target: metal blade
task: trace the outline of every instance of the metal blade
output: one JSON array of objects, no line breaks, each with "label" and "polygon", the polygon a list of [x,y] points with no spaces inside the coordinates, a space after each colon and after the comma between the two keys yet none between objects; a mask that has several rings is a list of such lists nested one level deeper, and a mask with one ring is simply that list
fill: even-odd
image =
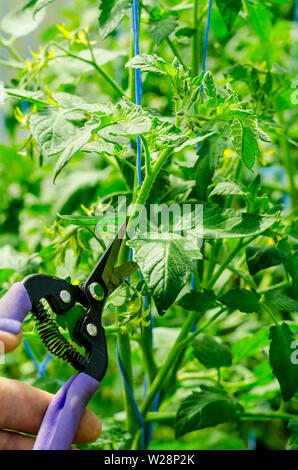
[{"label": "metal blade", "polygon": [[102,283],[102,280],[109,290],[109,282],[113,274],[114,266],[117,260],[122,242],[125,236],[127,221],[121,227],[119,231],[114,239],[103,254],[89,276],[84,284],[85,289],[92,283]]},{"label": "metal blade", "polygon": [[108,283],[109,293],[110,294],[114,291],[128,278],[138,269],[138,265],[134,261],[130,261],[120,266],[116,267],[112,269],[112,274]]}]

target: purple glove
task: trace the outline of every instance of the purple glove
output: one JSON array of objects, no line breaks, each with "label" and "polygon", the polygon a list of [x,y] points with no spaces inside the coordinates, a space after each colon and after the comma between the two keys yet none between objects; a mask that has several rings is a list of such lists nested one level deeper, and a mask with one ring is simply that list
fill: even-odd
[{"label": "purple glove", "polygon": [[86,406],[98,388],[100,384],[97,380],[82,372],[77,375],[71,377],[68,381],[57,393],[51,402],[46,412],[34,446],[34,450],[69,450],[73,441],[74,436]]},{"label": "purple glove", "polygon": [[9,290],[0,300],[0,330],[2,330],[16,335],[21,331],[22,327],[22,323],[26,315],[28,314],[32,307],[28,293],[24,286],[20,283],[15,283]]},{"label": "purple glove", "polygon": [[[35,443],[34,450],[66,450],[70,449],[76,431],[86,406],[89,401],[100,385],[98,381],[85,373],[82,372],[77,375],[70,378],[66,384],[60,389],[51,402],[46,412],[39,432]],[[0,329],[16,335],[21,331],[24,318],[28,314],[32,307],[28,293],[25,287],[20,283],[16,283],[0,300]]]}]

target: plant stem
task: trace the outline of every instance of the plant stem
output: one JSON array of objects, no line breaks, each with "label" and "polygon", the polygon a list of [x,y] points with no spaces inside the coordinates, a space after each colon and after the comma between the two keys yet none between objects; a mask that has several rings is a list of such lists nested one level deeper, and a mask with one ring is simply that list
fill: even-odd
[{"label": "plant stem", "polygon": [[185,64],[181,56],[177,50],[175,46],[172,41],[168,38],[167,37],[166,41],[168,44],[170,48],[174,55],[175,56],[176,56],[180,63],[184,68],[186,68]]},{"label": "plant stem", "polygon": [[272,419],[276,419],[289,420],[295,418],[297,418],[297,415],[287,413],[271,412],[245,412],[240,415],[240,418],[255,420],[256,419],[266,419],[264,420]]},{"label": "plant stem", "polygon": [[210,319],[206,321],[204,325],[196,330],[189,336],[183,341],[183,346],[185,346],[192,342],[195,337],[197,336],[212,324],[223,312],[227,310],[226,307],[222,307],[219,311],[214,314]]},{"label": "plant stem", "polygon": [[198,0],[194,0],[193,13],[193,27],[194,31],[192,45],[192,70],[193,76],[197,76],[199,68],[198,67],[198,43],[199,39],[198,22]]},{"label": "plant stem", "polygon": [[148,412],[148,413],[145,420],[147,422],[158,422],[171,421],[175,420],[176,416],[176,412]]},{"label": "plant stem", "polygon": [[13,57],[15,59],[19,62],[23,62],[23,60],[22,58],[14,48],[11,43],[4,39],[5,38],[0,38],[0,46],[7,48],[10,53]]},{"label": "plant stem", "polygon": [[112,155],[117,159],[123,163],[127,166],[131,168],[134,172],[136,170],[135,165],[134,165],[128,161],[124,158],[116,154]]},{"label": "plant stem", "polygon": [[[145,418],[153,403],[154,399],[161,388],[171,368],[171,366],[176,357],[179,353],[181,349],[182,342],[185,338],[191,329],[193,324],[195,321],[197,316],[197,312],[190,312],[181,330],[179,335],[174,344],[170,352],[157,374],[140,409],[141,413]],[[138,431],[135,436],[133,443],[132,449],[136,449],[139,447],[140,431]]]},{"label": "plant stem", "polygon": [[[249,420],[265,420],[278,419],[287,420],[297,418],[297,415],[287,413],[271,412],[245,412],[240,415],[240,419]],[[148,422],[163,422],[172,421],[176,419],[176,412],[148,412],[145,421]]]},{"label": "plant stem", "polygon": [[151,172],[151,164],[150,153],[148,145],[146,138],[142,135],[140,135],[141,140],[144,147],[145,153],[145,161],[146,173],[148,176]]},{"label": "plant stem", "polygon": [[[127,229],[127,233],[131,223],[137,213],[140,206],[144,206],[148,198],[153,185],[156,178],[159,172],[165,163],[170,153],[171,149],[165,149],[160,155],[156,161],[150,173],[146,175],[144,180],[142,184],[136,200],[133,205],[132,212],[129,218]],[[124,253],[127,249],[125,242],[123,242],[120,251],[119,258],[123,259]]]},{"label": "plant stem", "polygon": [[120,97],[124,97],[128,98],[123,89],[114,81],[110,75],[106,72],[93,60],[89,60],[82,57],[76,55],[72,53],[63,47],[56,43],[53,43],[52,45],[63,51],[66,55],[67,56],[80,61],[88,64],[95,68],[103,77]]},{"label": "plant stem", "polygon": [[149,380],[149,385],[153,382],[157,373],[157,366],[154,357],[153,353],[152,344],[151,327],[142,327],[142,335],[139,342],[142,352],[142,356],[144,364],[145,369]]},{"label": "plant stem", "polygon": [[273,314],[269,308],[263,303],[262,302],[262,306],[264,309],[269,315],[272,320],[275,324],[277,326],[279,326],[278,322]]},{"label": "plant stem", "polygon": [[[117,337],[118,337],[119,353],[121,362],[126,379],[130,388],[132,392],[134,388],[133,383],[132,365],[131,358],[131,353],[130,340],[128,335],[120,332]],[[138,428],[138,419],[131,399],[126,387],[124,387],[125,399],[125,404],[127,423],[127,429],[129,433],[134,434]]]},{"label": "plant stem", "polygon": [[207,278],[206,281],[209,282],[213,273],[215,265],[214,260],[215,262],[215,251],[216,249],[214,245],[212,244],[210,247],[210,254],[208,266]]},{"label": "plant stem", "polygon": [[220,276],[229,264],[238,253],[241,249],[251,242],[251,238],[250,238],[245,242],[243,242],[243,239],[240,239],[237,244],[235,248],[232,250],[230,254],[216,272],[210,280],[207,285],[207,289],[208,289],[212,288]]}]

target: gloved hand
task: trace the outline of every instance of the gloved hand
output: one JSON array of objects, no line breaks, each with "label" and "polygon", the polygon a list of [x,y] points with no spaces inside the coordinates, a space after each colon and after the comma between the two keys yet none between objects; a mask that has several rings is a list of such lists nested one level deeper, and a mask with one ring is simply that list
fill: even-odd
[{"label": "gloved hand", "polygon": [[[0,377],[0,450],[32,450],[36,439],[19,434],[24,433],[33,435],[37,435],[46,410],[54,395],[15,380]],[[89,443],[95,441],[99,436],[101,432],[101,423],[95,414],[86,408],[74,438],[74,443]],[[4,346],[6,354],[18,346],[21,340],[21,333],[14,335],[8,332],[0,331],[0,340]],[[0,365],[0,374],[3,366]]]}]

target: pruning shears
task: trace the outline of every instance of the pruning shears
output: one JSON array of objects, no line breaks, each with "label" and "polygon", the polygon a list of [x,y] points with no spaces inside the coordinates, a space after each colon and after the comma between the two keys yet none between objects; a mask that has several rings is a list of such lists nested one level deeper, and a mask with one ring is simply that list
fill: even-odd
[{"label": "pruning shears", "polygon": [[[108,356],[104,329],[102,325],[102,313],[105,302],[108,297],[137,267],[136,263],[132,262],[123,271],[115,266],[122,241],[126,233],[126,223],[124,223],[116,236],[102,255],[86,281],[78,285],[73,285],[63,279],[41,274],[34,274],[27,276],[24,280],[13,285],[0,301],[0,329],[17,335],[21,330],[24,318],[31,311],[36,319],[38,332],[44,344],[51,353],[70,363],[79,373],[71,377],[55,395],[47,410],[35,442],[34,450],[66,450],[70,448],[77,428],[85,408],[87,404],[98,388],[107,371]],[[85,348],[86,357],[79,352],[62,334],[40,300],[45,299],[54,313],[61,316],[78,303],[87,309],[75,324],[74,335],[77,343]]]}]

